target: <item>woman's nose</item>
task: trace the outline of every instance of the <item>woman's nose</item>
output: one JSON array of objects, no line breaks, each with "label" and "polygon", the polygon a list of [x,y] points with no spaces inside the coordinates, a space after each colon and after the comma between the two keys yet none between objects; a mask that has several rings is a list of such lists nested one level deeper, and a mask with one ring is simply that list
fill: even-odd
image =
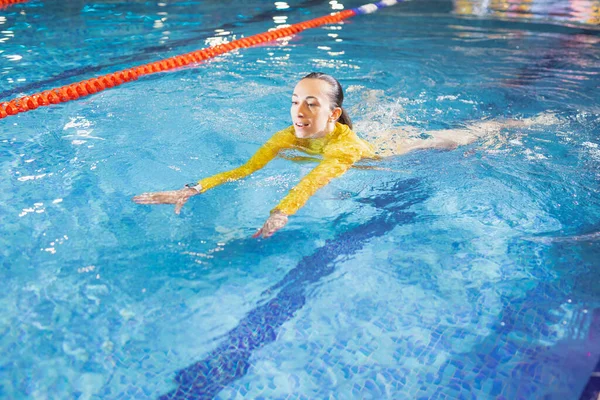
[{"label": "woman's nose", "polygon": [[300,104],[300,106],[298,108],[297,112],[299,116],[304,116],[306,113],[306,105],[304,104]]}]

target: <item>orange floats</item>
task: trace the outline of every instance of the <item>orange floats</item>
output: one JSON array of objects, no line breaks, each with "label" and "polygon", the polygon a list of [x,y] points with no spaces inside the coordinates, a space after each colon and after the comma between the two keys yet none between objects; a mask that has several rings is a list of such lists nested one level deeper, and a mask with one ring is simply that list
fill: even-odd
[{"label": "orange floats", "polygon": [[[5,102],[0,102],[0,119],[53,104],[76,100],[137,79],[142,76],[167,71],[186,66],[193,63],[197,63],[240,48],[246,48],[296,34],[305,30],[327,24],[338,22],[358,14],[353,10],[345,10],[345,11],[276,29],[200,50],[108,74],[71,84]],[[0,5],[18,3],[26,0],[0,0]]]},{"label": "orange floats", "polygon": [[20,3],[26,2],[28,0],[0,0],[0,9],[1,9],[10,5]]}]

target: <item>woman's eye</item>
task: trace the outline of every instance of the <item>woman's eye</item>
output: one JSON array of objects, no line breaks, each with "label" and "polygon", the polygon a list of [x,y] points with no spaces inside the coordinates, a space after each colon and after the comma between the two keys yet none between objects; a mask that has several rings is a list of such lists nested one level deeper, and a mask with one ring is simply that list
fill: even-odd
[{"label": "woman's eye", "polygon": [[318,106],[316,105],[318,104],[311,103],[306,104],[310,107]]},{"label": "woman's eye", "polygon": [[292,101],[292,105],[298,105],[298,102],[296,101]]}]

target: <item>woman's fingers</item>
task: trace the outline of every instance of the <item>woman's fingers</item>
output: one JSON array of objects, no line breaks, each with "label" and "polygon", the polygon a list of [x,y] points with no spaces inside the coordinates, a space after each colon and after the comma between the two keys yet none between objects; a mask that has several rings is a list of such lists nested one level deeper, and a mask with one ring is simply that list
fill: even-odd
[{"label": "woman's fingers", "polygon": [[275,232],[278,229],[275,229],[270,231],[264,232],[263,233],[262,237],[264,238],[268,238],[272,236]]},{"label": "woman's fingers", "polygon": [[261,236],[263,229],[261,229],[263,228],[259,229],[256,233],[252,235],[252,238],[259,238],[257,237]]},{"label": "woman's fingers", "polygon": [[176,201],[175,206],[175,212],[176,214],[180,214],[180,212],[183,206],[186,202],[188,198],[186,197],[184,198],[180,198]]},{"label": "woman's fingers", "polygon": [[138,204],[175,204],[175,213],[180,214],[182,208],[189,198],[200,193],[195,189],[186,188],[180,190],[160,192],[146,193],[133,197],[132,200]]},{"label": "woman's fingers", "polygon": [[259,237],[263,238],[267,238],[273,235],[275,231],[270,231],[266,230],[264,227],[260,229],[253,235],[252,234],[252,238],[259,238]]},{"label": "woman's fingers", "polygon": [[288,220],[288,216],[280,212],[274,212],[267,220],[261,229],[260,229],[251,237],[255,238],[259,237],[266,238],[270,237],[277,231],[285,226]]}]

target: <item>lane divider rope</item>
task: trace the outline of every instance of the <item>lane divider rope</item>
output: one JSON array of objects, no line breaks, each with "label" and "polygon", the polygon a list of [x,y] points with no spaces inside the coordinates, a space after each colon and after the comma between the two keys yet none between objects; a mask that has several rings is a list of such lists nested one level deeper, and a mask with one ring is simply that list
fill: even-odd
[{"label": "lane divider rope", "polygon": [[18,3],[22,3],[27,1],[29,0],[0,0],[0,9],[1,9],[10,5]]},{"label": "lane divider rope", "polygon": [[398,0],[383,0],[377,3],[370,3],[357,8],[346,10],[299,23],[276,29],[200,50],[168,58],[144,65],[123,70],[67,85],[9,101],[0,103],[0,119],[46,106],[75,100],[137,79],[142,76],[171,70],[195,63],[200,62],[237,49],[251,47],[259,44],[294,35],[307,29],[314,28],[322,25],[336,23],[356,15],[371,13],[381,8],[397,4]]}]

